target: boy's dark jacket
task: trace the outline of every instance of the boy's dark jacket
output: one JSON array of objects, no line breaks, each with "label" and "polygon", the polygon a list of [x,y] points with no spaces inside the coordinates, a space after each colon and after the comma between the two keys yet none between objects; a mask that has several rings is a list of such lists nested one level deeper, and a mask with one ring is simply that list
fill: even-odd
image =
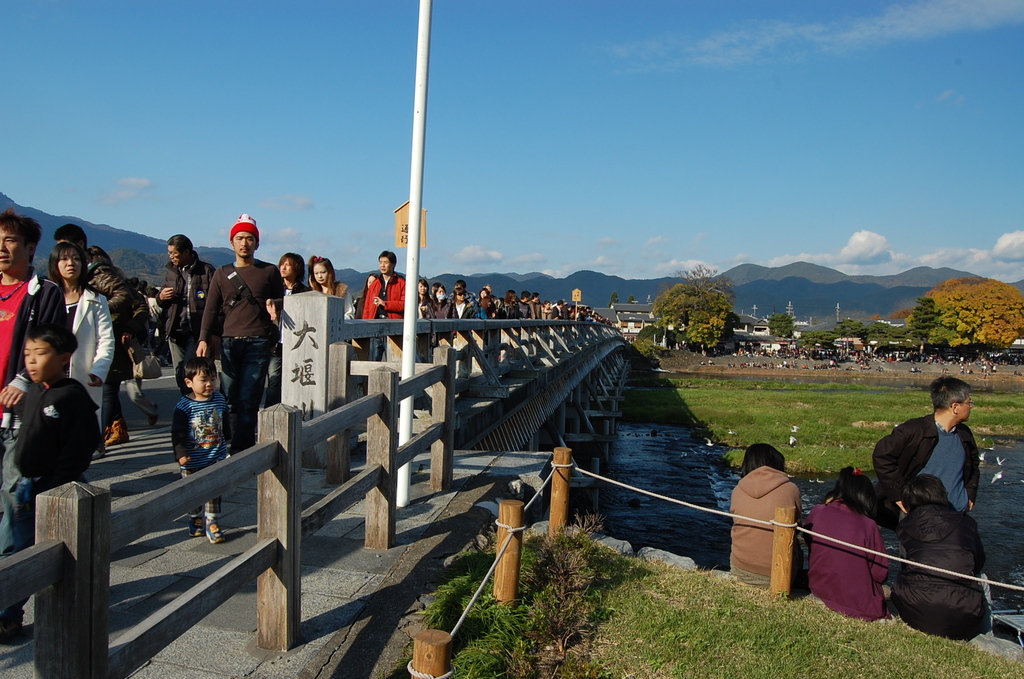
[{"label": "boy's dark jacket", "polygon": [[16,409],[21,422],[16,444],[15,461],[23,477],[38,478],[33,487],[34,495],[77,479],[85,472],[100,441],[100,433],[96,413],[97,407],[82,384],[73,379],[63,378],[49,387],[35,383],[31,384]]}]

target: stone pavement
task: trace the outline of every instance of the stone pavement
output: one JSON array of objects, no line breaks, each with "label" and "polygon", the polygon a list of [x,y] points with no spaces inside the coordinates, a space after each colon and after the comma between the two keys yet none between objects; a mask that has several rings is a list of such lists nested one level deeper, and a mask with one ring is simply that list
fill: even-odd
[{"label": "stone pavement", "polygon": [[[443,567],[444,559],[469,545],[489,515],[471,508],[478,501],[504,495],[507,481],[521,474],[539,472],[549,453],[485,453],[457,452],[453,488],[445,493],[429,494],[428,454],[414,460],[409,506],[397,510],[397,546],[387,551],[363,549],[362,501],[334,519],[302,543],[302,644],[285,655],[261,652],[253,645],[256,622],[255,581],[244,586],[239,592],[131,676],[140,678],[213,679],[224,677],[370,677],[381,658],[395,659],[395,649],[408,639],[395,630],[408,622],[407,614]],[[112,640],[256,543],[255,477],[224,498],[221,525],[226,541],[215,546],[203,538],[187,537],[186,515],[111,555],[110,628]],[[171,453],[169,427],[133,433],[131,442],[113,448],[104,459],[94,462],[87,474],[91,483],[111,490],[114,507],[134,496],[165,486],[180,477]],[[25,635],[0,648],[0,676],[10,679],[32,678],[33,601],[26,608]],[[303,472],[303,507],[308,506],[334,488],[325,483],[323,471]],[[354,455],[353,466],[358,471],[363,461]]]}]

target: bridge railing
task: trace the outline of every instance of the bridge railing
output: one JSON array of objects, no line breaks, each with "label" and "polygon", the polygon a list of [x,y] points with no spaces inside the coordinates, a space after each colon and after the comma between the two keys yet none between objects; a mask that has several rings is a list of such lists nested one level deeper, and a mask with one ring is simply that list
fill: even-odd
[{"label": "bridge railing", "polygon": [[[485,365],[507,373],[515,363],[510,354],[532,355],[529,348],[557,360],[557,346],[567,349],[611,337],[615,329],[585,324],[518,321],[437,321],[429,323],[428,334],[451,333],[450,344],[463,346],[458,352],[441,336],[432,366],[402,382],[393,366],[385,364],[366,371],[366,395],[303,423],[301,410],[282,404],[261,412],[258,444],[217,464],[122,505],[112,512],[109,490],[74,482],[39,495],[36,499],[36,545],[0,561],[0,608],[36,594],[34,665],[37,676],[98,679],[126,677],[255,578],[257,582],[257,647],[285,652],[299,640],[301,616],[300,544],[306,537],[365,496],[365,548],[388,549],[395,543],[397,469],[424,451],[431,450],[431,488],[446,490],[453,477],[454,396],[473,374],[467,363],[473,361],[481,376]],[[226,493],[257,476],[257,543],[144,620],[109,642],[110,554],[213,498]],[[368,451],[364,470],[303,511],[301,507],[302,451],[329,440],[365,421]],[[400,400],[429,388],[433,402],[432,424],[399,447],[397,420]],[[346,337],[357,346],[371,336],[390,338],[394,323],[369,323]],[[463,361],[467,376],[460,379],[458,361]],[[353,362],[353,373],[365,367]]]}]

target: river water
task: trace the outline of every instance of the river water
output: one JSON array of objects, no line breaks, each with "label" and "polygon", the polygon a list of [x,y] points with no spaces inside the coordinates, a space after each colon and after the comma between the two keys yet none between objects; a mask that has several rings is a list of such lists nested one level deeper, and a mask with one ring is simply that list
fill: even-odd
[{"label": "river water", "polygon": [[[611,478],[670,497],[713,509],[728,510],[732,491],[740,477],[721,460],[726,447],[708,446],[703,438],[696,439],[689,428],[660,424],[620,423],[618,440],[612,444],[610,459],[604,473]],[[614,486],[600,490],[600,513],[604,517],[606,533],[630,542],[635,549],[650,546],[693,558],[701,568],[729,569],[731,519],[683,507]],[[1024,584],[1024,512],[1019,511],[1024,505],[1024,440],[1016,440],[988,451],[981,467],[981,482],[973,516],[978,522],[987,557],[984,571],[990,579],[1020,586]],[[834,477],[793,478],[800,489],[805,513],[834,486]],[[993,587],[994,609],[1024,607],[1024,593]],[[898,542],[893,531],[881,531],[891,554],[896,554]],[[894,578],[900,564],[893,563],[890,576]],[[996,473],[1002,471],[1002,478],[992,481]],[[1001,467],[995,458],[1004,459]]]}]

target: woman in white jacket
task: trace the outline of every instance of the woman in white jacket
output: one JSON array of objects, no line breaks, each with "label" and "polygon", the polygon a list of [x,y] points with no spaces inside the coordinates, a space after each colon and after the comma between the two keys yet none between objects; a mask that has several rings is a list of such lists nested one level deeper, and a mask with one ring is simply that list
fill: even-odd
[{"label": "woman in white jacket", "polygon": [[[72,356],[69,369],[69,376],[83,384],[98,407],[102,405],[102,387],[114,355],[114,340],[112,323],[107,299],[85,284],[86,266],[86,255],[76,243],[60,242],[51,251],[48,264],[48,276],[63,290],[68,313],[68,323],[78,342],[78,347]],[[94,460],[102,457],[104,453],[102,446],[94,455]]]}]

